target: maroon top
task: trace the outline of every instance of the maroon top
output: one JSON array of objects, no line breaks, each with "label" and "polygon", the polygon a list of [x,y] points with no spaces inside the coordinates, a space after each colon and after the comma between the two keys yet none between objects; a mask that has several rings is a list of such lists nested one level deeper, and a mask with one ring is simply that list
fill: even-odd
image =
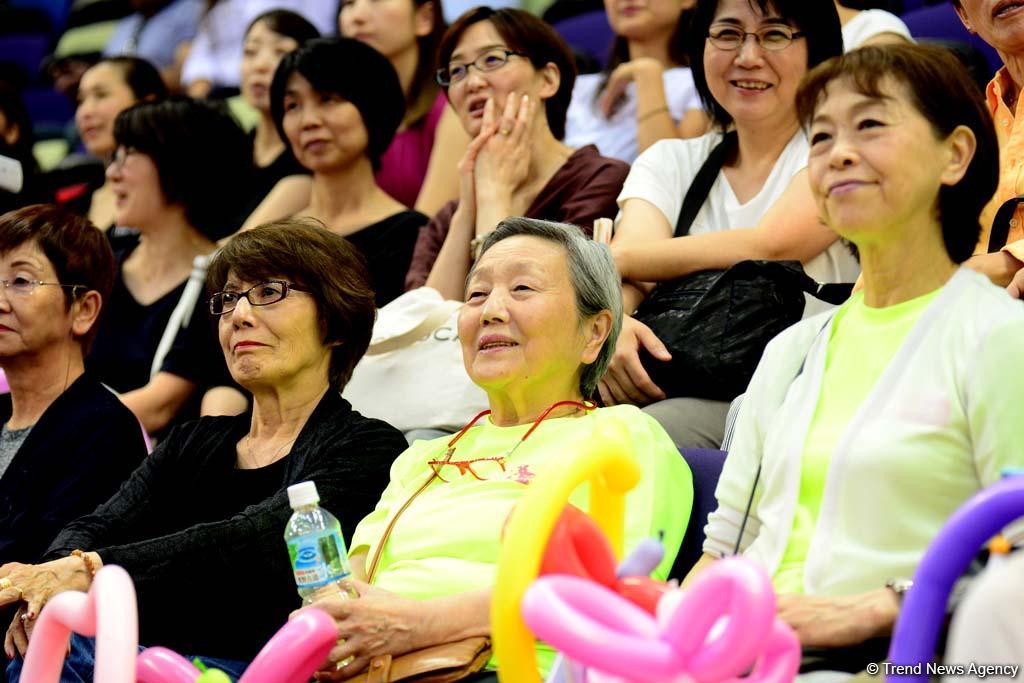
[{"label": "maroon top", "polygon": [[[525,213],[526,217],[579,225],[588,235],[592,234],[593,222],[596,218],[605,217],[614,218],[618,210],[616,201],[629,170],[629,165],[620,160],[601,156],[595,145],[588,145],[575,151],[542,189]],[[443,206],[419,234],[405,283],[407,291],[424,285],[448,232],[451,220],[458,204],[456,199]]]},{"label": "maroon top", "polygon": [[381,158],[380,169],[374,174],[377,185],[399,202],[408,207],[414,207],[426,175],[435,139],[436,130],[447,103],[446,95],[441,91],[426,115],[413,125],[395,135],[390,145]]}]

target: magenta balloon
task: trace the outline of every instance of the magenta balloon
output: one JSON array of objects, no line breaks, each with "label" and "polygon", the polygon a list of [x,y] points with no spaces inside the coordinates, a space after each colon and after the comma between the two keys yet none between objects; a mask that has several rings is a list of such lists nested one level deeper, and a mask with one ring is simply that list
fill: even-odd
[{"label": "magenta balloon", "polygon": [[188,660],[167,648],[159,647],[150,647],[139,654],[136,661],[136,667],[138,683],[194,683],[201,672]]},{"label": "magenta balloon", "polygon": [[[772,631],[776,602],[771,580],[763,569],[752,562],[736,557],[729,557],[714,563],[705,569],[682,595],[680,603],[663,624],[663,638],[673,643],[688,663],[687,673],[700,683],[720,680],[740,675],[756,661]],[[723,629],[710,638],[710,630],[722,617],[726,617]]]},{"label": "magenta balloon", "polygon": [[263,648],[240,678],[238,683],[305,683],[323,664],[338,638],[338,632],[333,618],[320,609],[311,608],[303,610],[280,629]]},{"label": "magenta balloon", "polygon": [[536,636],[554,646],[570,658],[607,673],[642,681],[663,681],[681,670],[683,664],[669,646],[658,638],[658,626],[649,614],[612,591],[592,581],[569,575],[550,575],[538,578],[526,591],[522,604],[523,619]]},{"label": "magenta balloon", "polygon": [[110,565],[102,568],[96,575],[88,593],[71,591],[59,594],[49,601],[40,614],[25,660],[21,676],[23,680],[35,683],[56,683],[59,679],[71,632],[96,637],[96,661],[94,671],[95,679],[110,683],[135,683],[135,660],[138,636],[136,602],[133,584],[127,573],[121,567]]}]

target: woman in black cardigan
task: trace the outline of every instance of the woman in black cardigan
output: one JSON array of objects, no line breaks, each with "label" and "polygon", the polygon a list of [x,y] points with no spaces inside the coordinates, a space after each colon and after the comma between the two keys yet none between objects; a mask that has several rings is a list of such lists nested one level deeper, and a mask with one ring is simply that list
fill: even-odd
[{"label": "woman in black cardigan", "polygon": [[[238,674],[299,603],[282,533],[290,512],[285,488],[299,481],[315,480],[323,507],[338,516],[348,539],[358,521],[371,510],[388,481],[390,464],[406,445],[401,433],[385,423],[359,416],[339,394],[369,342],[376,309],[363,260],[343,238],[300,221],[286,221],[263,226],[235,237],[214,260],[208,274],[211,313],[218,317],[219,340],[233,378],[254,396],[251,415],[205,418],[175,429],[111,500],[67,527],[49,548],[47,563],[38,566],[6,565],[0,571],[16,587],[0,591],[0,603],[23,599],[22,614],[9,629],[6,648],[25,651],[26,629],[49,597],[66,589],[86,590],[95,571],[105,563],[122,565],[134,579],[140,607],[140,641],[228,661],[226,670]],[[63,680],[91,680],[89,642],[76,636]],[[7,671],[15,681],[21,672],[18,660]]]}]

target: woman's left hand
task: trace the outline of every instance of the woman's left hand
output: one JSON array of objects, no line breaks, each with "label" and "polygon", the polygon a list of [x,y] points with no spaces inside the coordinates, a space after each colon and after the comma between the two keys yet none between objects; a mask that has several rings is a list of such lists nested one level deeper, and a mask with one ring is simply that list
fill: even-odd
[{"label": "woman's left hand", "polygon": [[599,99],[599,106],[602,113],[606,118],[610,117],[617,102],[624,96],[627,85],[631,82],[646,77],[654,77],[661,78],[664,68],[658,60],[648,57],[642,57],[620,64],[610,75],[604,90]]},{"label": "woman's left hand", "polygon": [[899,609],[899,602],[895,594],[888,587],[857,595],[837,597],[813,596],[797,594],[778,596],[777,615],[794,629],[802,646],[825,647],[843,647],[861,643],[872,638],[891,634]]},{"label": "woman's left hand", "polygon": [[483,130],[493,131],[477,154],[474,169],[475,191],[478,211],[489,202],[510,200],[515,190],[527,180],[530,166],[530,150],[532,126],[536,110],[536,101],[525,95],[520,97],[515,93],[509,93],[503,112],[499,116],[493,107],[485,110]]},{"label": "woman's left hand", "polygon": [[1016,274],[1007,288],[1008,293],[1015,298],[1020,299],[1024,299],[1024,268],[1021,268]]},{"label": "woman's left hand", "polygon": [[[386,654],[396,656],[430,645],[423,636],[429,620],[424,613],[424,602],[405,598],[363,582],[351,580],[351,584],[359,594],[359,598],[328,597],[317,601],[311,606],[324,610],[336,621],[339,642],[332,650],[321,671],[316,674],[317,680],[341,680],[351,677],[366,668],[373,657]],[[339,669],[336,665],[351,656],[353,661]]]}]

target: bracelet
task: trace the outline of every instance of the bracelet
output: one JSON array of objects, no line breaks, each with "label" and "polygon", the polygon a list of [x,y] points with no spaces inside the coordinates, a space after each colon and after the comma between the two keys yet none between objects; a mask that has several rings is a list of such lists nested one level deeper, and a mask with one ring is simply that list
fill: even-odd
[{"label": "bracelet", "polygon": [[637,122],[639,123],[644,121],[658,114],[663,113],[669,113],[670,111],[668,106],[666,105],[654,109],[642,115],[638,116]]},{"label": "bracelet", "polygon": [[91,580],[95,578],[97,571],[90,556],[85,552],[79,549],[76,549],[71,552],[71,556],[77,557],[81,558],[85,565]]}]

